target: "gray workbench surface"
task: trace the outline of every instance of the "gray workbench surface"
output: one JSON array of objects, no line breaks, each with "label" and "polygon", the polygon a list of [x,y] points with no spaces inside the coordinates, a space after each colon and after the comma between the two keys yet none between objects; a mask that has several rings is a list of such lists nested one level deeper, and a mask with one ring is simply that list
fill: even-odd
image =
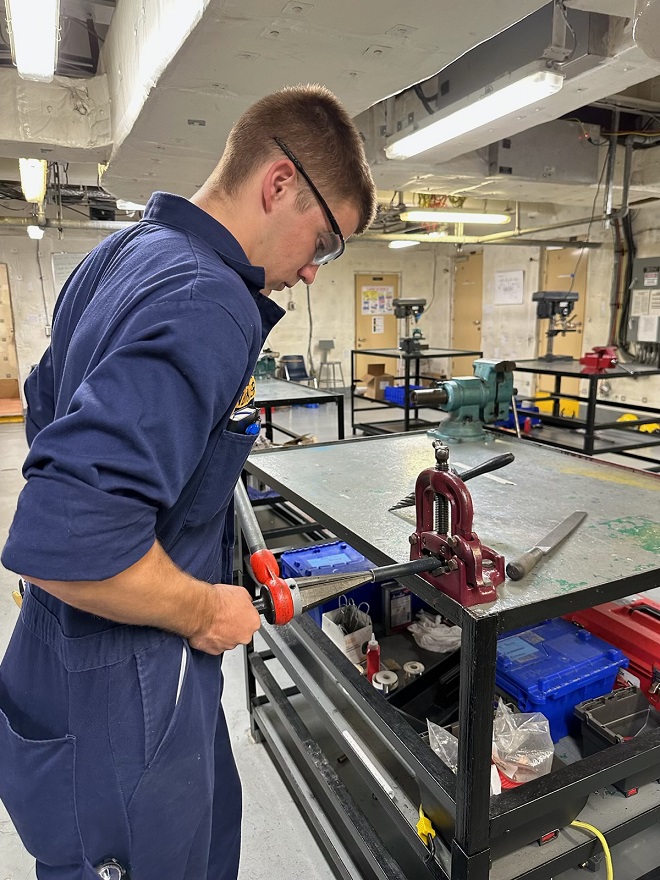
[{"label": "gray workbench surface", "polygon": [[[586,521],[551,555],[543,559],[531,574],[518,583],[507,581],[498,588],[498,601],[471,609],[479,616],[487,616],[632,578],[637,582],[619,595],[660,585],[660,476],[588,459],[515,439],[490,438],[487,442],[452,444],[450,463],[459,470],[473,466],[503,452],[514,452],[516,462],[494,474],[475,478],[468,485],[474,501],[474,528],[482,542],[511,559],[530,547],[563,518],[577,509],[589,512]],[[294,501],[350,543],[373,548],[372,561],[379,564],[408,560],[412,522],[388,511],[388,507],[412,490],[419,471],[434,464],[433,447],[425,433],[389,435],[254,453],[248,461],[247,469]],[[584,608],[599,600],[585,595]]]},{"label": "gray workbench surface", "polygon": [[337,398],[337,392],[326,391],[286,380],[272,378],[264,379],[256,379],[256,389],[255,404],[260,405],[268,404],[277,405],[278,401],[299,400],[302,404],[311,399],[317,402],[321,399],[327,398],[329,403]]}]

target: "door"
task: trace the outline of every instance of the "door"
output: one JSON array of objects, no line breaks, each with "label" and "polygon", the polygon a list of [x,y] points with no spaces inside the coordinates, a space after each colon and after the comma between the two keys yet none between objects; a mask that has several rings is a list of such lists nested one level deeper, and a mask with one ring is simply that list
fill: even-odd
[{"label": "door", "polygon": [[[572,324],[577,331],[555,336],[553,354],[569,356],[578,360],[583,353],[583,328],[586,303],[586,285],[588,252],[584,251],[580,259],[580,251],[574,248],[562,248],[545,251],[542,275],[542,290],[567,291],[571,288],[571,281],[574,273],[575,279],[572,289],[578,293],[578,299],[571,314]],[[538,351],[541,356],[547,352],[549,320],[538,320]],[[575,416],[579,415],[579,405],[576,401],[560,399],[560,411],[563,416]],[[552,393],[554,389],[554,376],[537,376],[537,393]],[[579,379],[561,378],[561,389],[568,394],[579,394]],[[552,412],[552,402],[540,405],[542,411]]]},{"label": "door", "polygon": [[20,396],[17,354],[15,344],[13,316],[10,297],[8,270],[6,264],[0,264],[0,420],[11,421],[22,420],[23,412],[22,401]]},{"label": "door", "polygon": [[[455,264],[452,317],[452,332],[451,347],[457,349],[483,351],[482,342],[483,275],[483,252],[470,254],[466,259],[457,260]],[[452,376],[472,375],[472,361],[466,357],[452,360]]]},{"label": "door", "polygon": [[[400,279],[399,274],[357,274],[355,278],[355,349],[398,349],[397,320],[394,315],[392,300],[399,297]],[[387,373],[396,374],[397,360],[390,358],[380,358],[370,355],[355,357],[355,379],[367,374],[367,366],[371,363],[384,363]]]}]

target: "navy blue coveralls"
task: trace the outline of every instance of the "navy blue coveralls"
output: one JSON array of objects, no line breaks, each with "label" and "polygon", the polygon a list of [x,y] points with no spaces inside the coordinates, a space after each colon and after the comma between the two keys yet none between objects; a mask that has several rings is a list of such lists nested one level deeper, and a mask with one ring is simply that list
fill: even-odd
[{"label": "navy blue coveralls", "polygon": [[[66,283],[57,304],[50,347],[26,383],[29,453],[24,466],[25,485],[1,560],[8,569],[37,578],[66,581],[107,579],[141,559],[157,538],[174,562],[191,575],[209,582],[231,582],[232,493],[254,438],[226,431],[227,421],[249,383],[263,340],[284,311],[258,291],[264,286],[264,269],[251,266],[236,239],[212,217],[185,199],[159,192],[150,199],[143,221],[108,238],[85,258]],[[0,795],[25,846],[36,859],[39,880],[99,880],[93,866],[112,856],[137,880],[226,880],[237,875],[240,843],[241,790],[220,702],[222,687],[221,659],[192,649],[181,637],[153,628],[122,625],[76,610],[31,584],[0,670]]]}]

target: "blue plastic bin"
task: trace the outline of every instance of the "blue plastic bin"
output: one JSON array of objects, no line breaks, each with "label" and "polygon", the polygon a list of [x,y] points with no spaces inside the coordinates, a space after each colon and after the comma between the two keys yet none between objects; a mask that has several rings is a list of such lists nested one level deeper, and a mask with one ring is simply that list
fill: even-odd
[{"label": "blue plastic bin", "polygon": [[574,705],[611,691],[619,668],[628,666],[628,659],[622,652],[588,632],[562,619],[548,621],[525,630],[500,636],[498,643],[496,669],[496,683],[498,688],[511,696],[523,712],[540,712],[549,719],[552,741],[556,742],[564,736],[579,731],[579,725],[573,715]]},{"label": "blue plastic bin", "polygon": [[[282,553],[280,559],[281,575],[285,578],[364,571],[374,566],[369,560],[345,542],[337,541],[330,543],[304,547]],[[367,603],[372,620],[380,614],[380,587],[373,584],[366,584],[346,593],[356,604]],[[307,612],[320,628],[322,622],[322,614],[339,606],[339,596]]]},{"label": "blue plastic bin", "polygon": [[[405,405],[405,393],[406,389],[405,386],[387,386],[384,390],[384,400],[403,406]],[[408,385],[408,391],[417,390],[422,388],[425,386],[419,385]]]}]

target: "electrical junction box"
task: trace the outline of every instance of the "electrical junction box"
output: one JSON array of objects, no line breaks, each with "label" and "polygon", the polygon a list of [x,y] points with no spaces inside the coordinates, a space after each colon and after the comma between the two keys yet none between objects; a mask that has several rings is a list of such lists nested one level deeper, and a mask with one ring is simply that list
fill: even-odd
[{"label": "electrical junction box", "polygon": [[557,120],[546,123],[493,143],[488,147],[489,177],[507,177],[532,182],[553,182],[559,184],[596,184],[600,174],[599,161],[600,151],[585,139],[584,134],[585,128],[595,140],[599,139],[598,126],[584,126],[576,122]]},{"label": "electrical junction box", "polygon": [[628,329],[628,339],[640,343],[660,343],[660,256],[655,257],[635,258],[633,265],[633,275],[631,287],[631,302]]}]

